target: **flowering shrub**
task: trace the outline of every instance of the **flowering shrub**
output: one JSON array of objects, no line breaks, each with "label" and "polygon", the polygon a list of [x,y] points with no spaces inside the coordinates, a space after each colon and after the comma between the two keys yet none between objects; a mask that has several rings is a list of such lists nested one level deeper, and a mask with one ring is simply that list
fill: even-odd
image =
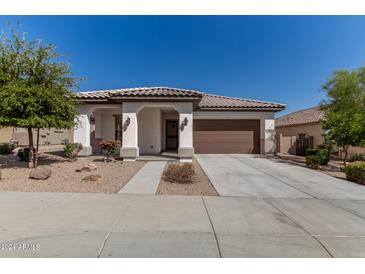
[{"label": "flowering shrub", "polygon": [[119,150],[120,146],[120,141],[114,141],[104,140],[99,143],[99,144],[101,148],[103,154],[108,158],[112,156]]}]

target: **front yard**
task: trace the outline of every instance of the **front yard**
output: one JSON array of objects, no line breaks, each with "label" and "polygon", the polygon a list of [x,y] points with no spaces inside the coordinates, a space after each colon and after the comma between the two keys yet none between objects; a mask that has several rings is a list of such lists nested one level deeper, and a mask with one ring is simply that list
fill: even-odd
[{"label": "front yard", "polygon": [[[126,186],[130,179],[139,172],[148,161],[123,162],[119,160],[115,160],[104,162],[104,158],[100,156],[80,157],[75,160],[65,159],[62,149],[57,147],[55,150],[49,149],[42,152],[39,157],[39,166],[41,169],[45,167],[51,170],[51,176],[43,180],[30,179],[29,176],[32,170],[27,167],[27,162],[22,161],[16,156],[16,152],[6,155],[0,155],[0,191],[44,192],[49,192],[100,193],[117,193]],[[158,184],[156,195],[187,195],[218,196],[216,190],[195,158],[192,163],[193,175],[190,183],[179,183],[172,180],[168,181],[162,176]],[[174,161],[167,161],[164,171],[171,165],[180,165],[182,164]],[[87,171],[80,171],[80,169],[91,166],[93,170]]]},{"label": "front yard", "polygon": [[[40,156],[40,166],[44,166],[48,167],[52,170],[52,174],[48,179],[42,180],[35,180],[29,178],[30,169],[27,168],[27,163],[19,161],[18,157],[14,154],[6,155],[0,155],[0,160],[1,170],[0,191],[17,191],[40,192],[93,192],[116,193],[144,166],[145,162],[136,162],[124,163],[121,161],[104,162],[102,156],[95,156],[83,158],[79,158],[75,161],[70,161],[56,153],[42,153]],[[75,170],[89,164],[97,166],[96,170],[78,172]],[[100,178],[96,180],[82,180],[89,175],[100,175]]]}]

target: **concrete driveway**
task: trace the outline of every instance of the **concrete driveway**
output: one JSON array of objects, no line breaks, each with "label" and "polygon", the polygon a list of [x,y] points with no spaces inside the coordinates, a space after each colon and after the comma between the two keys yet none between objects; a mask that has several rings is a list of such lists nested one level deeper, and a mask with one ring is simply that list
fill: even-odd
[{"label": "concrete driveway", "polygon": [[284,163],[274,159],[268,159],[260,155],[223,155],[219,154],[215,155],[197,155],[196,157],[201,166],[213,184],[220,196],[239,197],[276,198],[317,198],[322,199],[365,200],[365,187],[343,180],[332,177],[317,171],[294,165]]}]

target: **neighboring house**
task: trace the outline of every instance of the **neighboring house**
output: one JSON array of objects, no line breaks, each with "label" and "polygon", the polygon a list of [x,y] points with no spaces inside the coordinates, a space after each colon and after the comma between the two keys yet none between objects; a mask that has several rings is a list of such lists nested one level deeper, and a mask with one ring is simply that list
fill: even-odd
[{"label": "neighboring house", "polygon": [[[134,160],[143,154],[158,154],[164,151],[175,151],[181,161],[191,161],[193,153],[274,153],[276,145],[275,136],[274,113],[285,108],[283,104],[213,95],[191,90],[162,87],[153,87],[149,88],[136,88],[81,92],[76,95],[84,104],[78,106],[78,114],[79,126],[74,129],[74,142],[82,143],[83,149],[79,154],[84,155],[91,155],[93,152],[91,135],[94,135],[94,144],[103,139],[114,140],[121,140],[122,144],[120,155],[124,160]],[[91,117],[95,122],[95,133],[91,134],[90,121]]]},{"label": "neighboring house", "polygon": [[[286,153],[294,155],[303,155],[306,147],[311,148],[315,147],[325,142],[325,132],[322,127],[321,123],[325,114],[319,106],[298,111],[285,115],[275,120],[275,128],[277,139],[277,151],[281,153]],[[349,147],[349,158],[357,154],[365,154],[365,148],[359,147]],[[339,157],[342,158],[342,153],[340,149],[339,153]]]},{"label": "neighboring house", "polygon": [[9,143],[12,138],[13,130],[13,128],[11,127],[4,127],[0,128],[0,143]]},{"label": "neighboring house", "polygon": [[[311,148],[324,143],[324,131],[322,128],[321,122],[324,117],[324,111],[319,108],[321,107],[315,107],[290,113],[275,120],[275,128],[277,139],[277,151],[281,153],[288,153],[294,155],[303,155],[306,147]],[[304,142],[308,142],[305,145]]]},{"label": "neighboring house", "polygon": [[[68,143],[73,141],[73,135],[72,137],[73,132],[72,130],[51,128],[49,129],[40,129],[40,133],[39,144],[42,145],[50,145],[63,144]],[[29,144],[27,128],[16,128],[9,127],[5,128],[0,128],[0,143],[7,142],[16,142],[20,146],[25,146]],[[33,129],[33,136],[34,142],[36,142],[37,130]]]}]

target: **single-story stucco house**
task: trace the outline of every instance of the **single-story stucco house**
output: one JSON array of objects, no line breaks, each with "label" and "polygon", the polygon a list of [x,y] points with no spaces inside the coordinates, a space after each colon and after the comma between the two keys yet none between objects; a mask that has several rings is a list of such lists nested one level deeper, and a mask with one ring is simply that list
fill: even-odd
[{"label": "single-story stucco house", "polygon": [[[317,147],[325,142],[325,131],[322,127],[322,122],[325,117],[325,112],[318,106],[307,109],[296,111],[283,116],[276,119],[275,123],[275,127],[277,142],[277,152],[282,153],[296,155],[300,155],[304,153],[299,153],[298,141],[305,140],[306,138],[310,140],[308,147],[309,148]],[[365,154],[365,148],[361,147],[350,147],[348,153],[349,158],[359,154]],[[334,147],[335,151],[338,151],[339,158],[343,158],[341,149]]]},{"label": "single-story stucco house", "polygon": [[290,154],[297,155],[298,153],[297,143],[298,139],[310,138],[310,144],[308,144],[308,148],[312,148],[324,143],[325,139],[324,136],[325,132],[322,128],[321,122],[324,117],[324,111],[319,108],[321,107],[314,107],[312,108],[306,109],[293,112],[283,116],[276,119],[275,124],[275,128],[277,140],[277,152]]},{"label": "single-story stucco house", "polygon": [[90,118],[94,119],[95,127],[95,140],[121,140],[120,156],[125,160],[135,160],[141,155],[159,154],[163,151],[176,151],[180,161],[190,161],[195,153],[203,154],[208,153],[252,153],[257,154],[274,153],[276,148],[274,117],[274,113],[284,109],[286,105],[275,103],[207,94],[199,91],[165,87],[149,87],[145,88],[134,88],[80,92],[75,96],[84,103],[78,107],[78,125],[74,130],[74,141],[83,144],[81,155],[91,155],[93,152],[90,140]]}]

